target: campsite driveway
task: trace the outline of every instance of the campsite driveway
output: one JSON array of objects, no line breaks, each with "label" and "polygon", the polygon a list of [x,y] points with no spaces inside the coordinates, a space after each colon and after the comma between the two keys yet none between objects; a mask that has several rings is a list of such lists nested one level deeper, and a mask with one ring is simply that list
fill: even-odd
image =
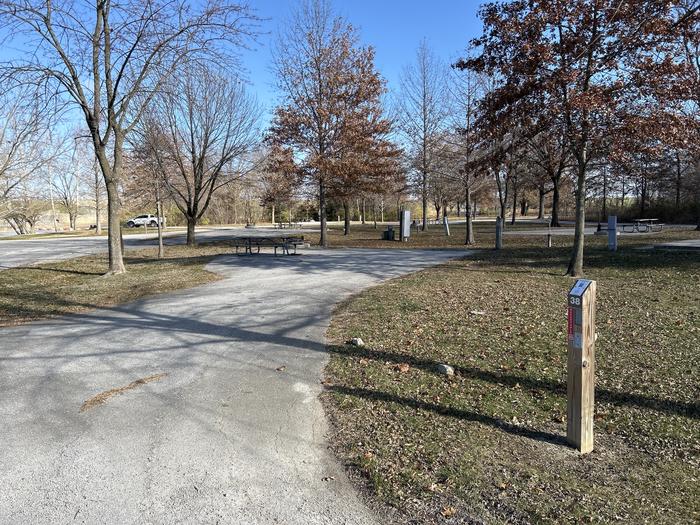
[{"label": "campsite driveway", "polygon": [[322,340],[335,303],[372,284],[460,256],[466,252],[413,250],[306,250],[298,257],[224,256],[209,265],[225,279],[211,284],[126,305],[0,331],[0,523],[128,523],[375,524],[374,516],[359,500],[325,446],[326,424],[318,398],[322,369],[327,359]]}]

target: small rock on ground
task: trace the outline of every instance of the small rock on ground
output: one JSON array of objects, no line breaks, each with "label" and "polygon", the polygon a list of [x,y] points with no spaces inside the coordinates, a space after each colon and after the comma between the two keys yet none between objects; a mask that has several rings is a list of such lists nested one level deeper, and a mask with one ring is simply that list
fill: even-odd
[{"label": "small rock on ground", "polygon": [[437,372],[441,374],[450,376],[454,375],[454,368],[448,365],[444,364],[438,364],[436,368]]}]

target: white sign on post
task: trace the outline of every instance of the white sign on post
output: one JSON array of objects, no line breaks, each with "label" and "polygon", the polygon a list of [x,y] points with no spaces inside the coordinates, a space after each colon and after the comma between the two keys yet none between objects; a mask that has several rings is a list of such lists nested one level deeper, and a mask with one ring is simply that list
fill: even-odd
[{"label": "white sign on post", "polygon": [[400,233],[400,238],[399,240],[403,242],[408,240],[411,233],[410,229],[411,223],[410,224],[411,219],[411,215],[410,210],[401,210]]}]

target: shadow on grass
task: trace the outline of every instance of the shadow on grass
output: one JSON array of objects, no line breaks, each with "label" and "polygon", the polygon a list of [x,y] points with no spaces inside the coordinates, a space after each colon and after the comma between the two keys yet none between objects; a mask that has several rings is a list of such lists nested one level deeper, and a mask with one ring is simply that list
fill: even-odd
[{"label": "shadow on grass", "polygon": [[[657,269],[672,268],[678,270],[698,270],[700,263],[700,252],[662,252],[650,250],[641,250],[634,248],[626,248],[613,253],[603,248],[591,247],[586,249],[584,264],[584,273],[606,270],[625,270],[630,271],[646,269]],[[472,259],[477,270],[499,271],[493,266],[501,266],[503,271],[518,271],[522,272],[524,268],[543,271],[562,271],[558,275],[563,275],[569,260],[570,248],[564,247],[557,247],[538,249],[530,247],[510,247],[500,251],[490,250],[475,250]]]},{"label": "shadow on grass", "polygon": [[[606,389],[596,388],[595,395],[597,401],[608,402],[616,405],[631,406],[653,410],[682,416],[694,419],[700,419],[700,403],[687,403]],[[546,391],[564,397],[566,396],[566,383],[510,374],[503,374],[472,367],[463,367],[454,365],[455,372],[464,377],[512,387],[518,386],[532,390]],[[438,362],[406,355],[385,351],[374,350],[366,347],[357,347],[349,345],[332,345],[327,348],[331,353],[359,358],[371,359],[380,362],[392,362],[396,364],[405,363],[430,373],[437,374],[436,369]]]},{"label": "shadow on grass", "polygon": [[473,412],[435,404],[368,389],[329,385],[326,390],[341,394],[372,400],[394,403],[414,408],[433,412],[440,415],[479,423],[490,426],[508,433],[558,445],[569,445],[564,437],[556,434],[527,428],[511,424],[497,418]]},{"label": "shadow on grass", "polygon": [[104,275],[106,271],[90,271],[78,270],[63,268],[55,268],[43,266],[18,266],[9,268],[9,270],[26,270],[44,272],[51,272],[71,274],[80,275],[85,275],[100,276]]}]

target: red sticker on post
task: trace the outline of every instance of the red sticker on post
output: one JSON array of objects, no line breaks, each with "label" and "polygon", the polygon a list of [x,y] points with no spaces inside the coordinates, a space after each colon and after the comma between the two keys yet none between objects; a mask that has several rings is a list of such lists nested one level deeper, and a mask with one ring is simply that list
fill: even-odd
[{"label": "red sticker on post", "polygon": [[575,320],[575,313],[573,308],[569,307],[568,310],[568,329],[567,331],[569,339],[573,339]]}]

